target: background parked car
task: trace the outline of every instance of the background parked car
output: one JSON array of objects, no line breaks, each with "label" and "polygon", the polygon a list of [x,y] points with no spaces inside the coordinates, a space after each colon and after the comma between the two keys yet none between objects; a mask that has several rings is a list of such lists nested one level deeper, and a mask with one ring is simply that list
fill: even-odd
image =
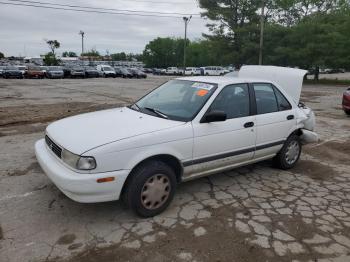
[{"label": "background parked car", "polygon": [[15,66],[7,66],[3,71],[3,77],[6,78],[21,78],[19,79],[23,78],[23,74],[22,74],[21,70],[20,70]]},{"label": "background parked car", "polygon": [[166,74],[169,75],[178,75],[179,73],[179,69],[176,67],[168,67],[166,70]]},{"label": "background parked car", "polygon": [[153,68],[152,71],[153,75],[161,75],[161,69],[155,68]]},{"label": "background parked car", "polygon": [[28,69],[26,70],[25,77],[28,78],[38,78],[43,79],[45,76],[45,74],[41,67],[37,66],[28,66]]},{"label": "background parked car", "polygon": [[343,94],[342,106],[344,111],[347,115],[350,115],[350,88],[348,88]]},{"label": "background parked car", "polygon": [[51,66],[47,68],[46,73],[46,77],[49,78],[53,79],[54,78],[64,78],[64,73],[62,67],[56,66]]},{"label": "background parked car", "polygon": [[116,77],[116,73],[114,69],[111,66],[107,65],[99,65],[98,64],[97,69],[101,77],[114,77],[114,78]]},{"label": "background parked car", "polygon": [[65,66],[62,68],[64,73],[64,77],[66,78],[70,77],[70,75],[72,67],[70,66]]},{"label": "background parked car", "polygon": [[116,73],[116,77],[123,77],[123,74],[121,70],[121,67],[116,67],[114,68]]},{"label": "background parked car", "polygon": [[193,67],[187,67],[185,71],[185,75],[190,76],[188,75],[195,76],[200,75],[200,69]]},{"label": "background parked car", "polygon": [[130,67],[129,72],[132,73],[133,77],[140,78],[147,78],[147,74],[136,68],[131,68]]},{"label": "background parked car", "polygon": [[24,76],[27,70],[27,66],[17,66],[17,68],[21,71],[23,76]]},{"label": "background parked car", "polygon": [[148,73],[153,73],[153,69],[149,68],[145,68],[144,67],[143,72]]},{"label": "background parked car", "polygon": [[75,67],[73,67],[70,72],[70,77],[73,78],[85,78],[85,71],[83,67],[79,66]]},{"label": "background parked car", "polygon": [[219,76],[224,75],[224,69],[222,67],[214,66],[210,66],[202,68],[204,69],[204,75],[209,76]]},{"label": "background parked car", "polygon": [[3,72],[6,67],[7,66],[0,66],[0,77],[3,77]]},{"label": "background parked car", "polygon": [[133,74],[126,68],[120,68],[121,76],[124,78],[132,78],[133,76]]},{"label": "background parked car", "polygon": [[98,78],[100,75],[98,70],[94,67],[84,67],[85,73],[85,77],[90,78]]}]

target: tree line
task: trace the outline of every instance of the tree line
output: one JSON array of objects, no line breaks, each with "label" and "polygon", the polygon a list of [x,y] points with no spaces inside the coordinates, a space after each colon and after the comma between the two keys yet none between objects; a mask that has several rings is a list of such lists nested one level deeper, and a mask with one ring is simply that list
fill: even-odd
[{"label": "tree line", "polygon": [[[200,7],[204,9],[202,16],[208,19],[209,34],[204,34],[201,40],[187,41],[187,66],[220,65],[234,65],[239,67],[244,64],[257,64],[259,55],[260,26],[262,17],[265,26],[263,52],[263,64],[270,64],[282,66],[297,66],[303,68],[312,68],[317,66],[350,69],[350,10],[348,1],[338,0],[267,0],[263,1],[249,0],[220,0],[216,1],[208,0],[199,0]],[[143,61],[150,67],[182,66],[183,61],[183,50],[184,40],[179,38],[157,38],[147,44],[143,52]],[[266,12],[261,17],[262,3]]]}]

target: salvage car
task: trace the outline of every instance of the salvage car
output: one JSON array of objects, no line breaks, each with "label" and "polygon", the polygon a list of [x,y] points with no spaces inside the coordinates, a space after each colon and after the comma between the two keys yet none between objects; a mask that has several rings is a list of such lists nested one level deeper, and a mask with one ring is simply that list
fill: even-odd
[{"label": "salvage car", "polygon": [[57,66],[49,66],[48,68],[47,66],[46,72],[46,76],[47,78],[51,78],[52,79],[57,78],[61,79],[64,78],[64,72],[62,68],[63,67]]},{"label": "salvage car", "polygon": [[119,71],[122,77],[125,78],[132,78],[133,76],[133,75],[127,68],[123,67],[119,69]]},{"label": "salvage car", "polygon": [[24,76],[27,78],[36,78],[43,79],[45,77],[45,73],[42,69],[41,67],[37,66],[28,66],[28,69],[26,71]]},{"label": "salvage car", "polygon": [[137,68],[131,68],[127,70],[132,74],[133,77],[138,78],[147,78],[147,74],[143,72]]},{"label": "salvage car", "polygon": [[85,73],[85,77],[88,78],[98,78],[100,76],[98,71],[95,67],[91,67],[87,66],[88,67],[84,67]]},{"label": "salvage car", "polygon": [[111,66],[107,65],[99,65],[98,64],[97,69],[101,77],[111,77],[115,78],[116,77],[116,73],[114,69]]},{"label": "salvage car", "polygon": [[74,66],[76,67],[71,68],[70,73],[70,77],[73,78],[85,78],[85,69],[83,67],[79,66]]},{"label": "salvage car", "polygon": [[19,67],[13,66],[6,66],[4,70],[3,68],[3,78],[21,78],[19,79],[23,78],[23,76],[22,71],[17,68]]},{"label": "salvage car", "polygon": [[172,200],[178,183],[268,159],[274,159],[277,166],[283,169],[293,168],[297,163],[301,153],[302,144],[317,141],[317,134],[313,132],[315,118],[311,109],[299,103],[303,77],[307,71],[297,69],[263,66],[246,66],[241,69],[239,77],[207,77],[203,76],[179,78],[167,82],[149,93],[135,103],[129,106],[75,116],[54,122],[47,127],[45,138],[36,142],[35,148],[36,156],[41,167],[48,176],[66,196],[78,202],[100,202],[122,199],[137,214],[143,217],[155,216],[165,210]]},{"label": "salvage car", "polygon": [[344,111],[347,115],[350,115],[350,88],[349,88],[343,93],[342,106],[342,107]]},{"label": "salvage car", "polygon": [[3,72],[6,67],[7,66],[0,66],[0,77],[3,77]]}]

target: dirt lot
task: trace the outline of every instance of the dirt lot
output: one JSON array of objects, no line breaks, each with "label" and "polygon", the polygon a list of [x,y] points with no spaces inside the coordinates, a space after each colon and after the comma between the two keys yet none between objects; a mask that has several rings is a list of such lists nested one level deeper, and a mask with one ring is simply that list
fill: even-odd
[{"label": "dirt lot", "polygon": [[0,80],[0,261],[192,261],[350,261],[350,118],[345,116],[340,107],[342,91],[346,88],[338,86],[304,86],[302,100],[314,109],[317,116],[317,130],[322,140],[317,144],[304,146],[302,159],[296,167],[288,172],[274,169],[269,161],[182,184],[178,189],[175,199],[166,212],[152,219],[139,219],[118,202],[91,204],[79,204],[65,197],[44,174],[36,162],[33,149],[34,142],[43,136],[43,131],[49,122],[71,115],[129,104],[149,90],[167,80],[167,77],[150,77],[146,80],[101,79],[83,80]]}]

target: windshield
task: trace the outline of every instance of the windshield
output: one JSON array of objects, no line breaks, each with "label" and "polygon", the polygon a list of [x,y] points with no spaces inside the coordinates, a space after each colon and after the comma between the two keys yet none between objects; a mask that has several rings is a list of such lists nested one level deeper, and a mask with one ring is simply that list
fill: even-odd
[{"label": "windshield", "polygon": [[191,121],[197,114],[216,89],[218,85],[214,84],[182,80],[171,80],[153,91],[138,101],[136,105],[143,113],[148,113],[152,110],[162,114],[172,120],[185,121],[183,122]]},{"label": "windshield", "polygon": [[25,70],[27,68],[24,66],[18,66],[18,69],[21,70]]},{"label": "windshield", "polygon": [[49,70],[53,71],[58,70],[59,71],[63,69],[60,67],[50,67]]},{"label": "windshield", "polygon": [[103,67],[103,70],[106,71],[112,71],[114,70],[110,67]]}]

